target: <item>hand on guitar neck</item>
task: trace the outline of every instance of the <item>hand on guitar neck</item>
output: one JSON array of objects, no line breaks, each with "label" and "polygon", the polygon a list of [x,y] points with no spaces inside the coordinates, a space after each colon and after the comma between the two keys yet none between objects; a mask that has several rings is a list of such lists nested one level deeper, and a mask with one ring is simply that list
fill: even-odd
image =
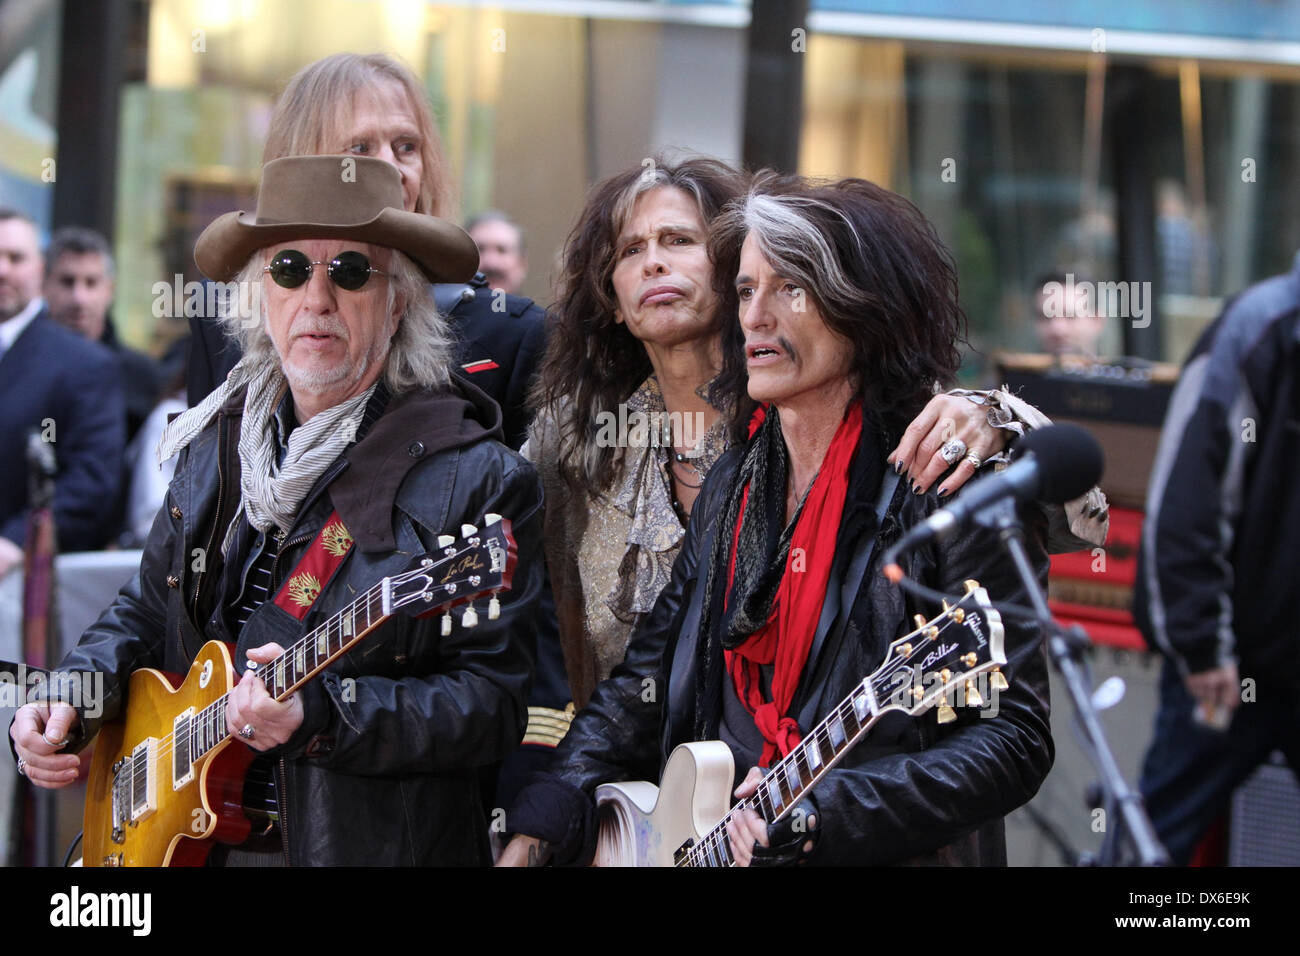
[{"label": "hand on guitar neck", "polygon": [[[745,809],[731,819],[726,830],[735,866],[750,866],[753,862],[755,846],[770,848],[769,825],[759,814],[750,809]],[[759,767],[751,767],[745,779],[733,793],[738,799],[743,800],[754,795],[765,774]],[[807,814],[807,827],[811,830],[817,827],[816,814]],[[806,840],[802,847],[801,853],[811,852],[814,844],[812,840]]]},{"label": "hand on guitar neck", "polygon": [[52,707],[45,702],[26,704],[18,710],[10,730],[16,753],[23,762],[22,771],[33,784],[48,789],[58,789],[68,786],[77,779],[81,760],[76,755],[59,753],[79,719],[76,710],[68,704],[55,702]]},{"label": "hand on guitar neck", "polygon": [[[262,679],[250,668],[229,694],[227,706],[227,723],[230,733],[243,741],[254,750],[263,751],[285,743],[302,723],[304,716],[300,695],[295,693],[282,702],[275,700],[267,691]],[[259,665],[271,662],[284,653],[284,649],[275,642],[248,650],[249,660]],[[245,727],[252,735],[245,733]]]}]

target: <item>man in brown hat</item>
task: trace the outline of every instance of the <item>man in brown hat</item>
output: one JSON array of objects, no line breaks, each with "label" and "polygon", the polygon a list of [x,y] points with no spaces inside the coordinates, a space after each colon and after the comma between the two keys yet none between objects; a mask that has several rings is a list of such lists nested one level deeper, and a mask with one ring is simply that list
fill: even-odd
[{"label": "man in brown hat", "polygon": [[[500,409],[477,389],[450,374],[448,334],[427,293],[428,281],[465,281],[478,266],[475,245],[460,228],[432,216],[404,212],[400,176],[390,164],[367,157],[282,158],[265,166],[257,212],[223,215],[201,235],[194,256],[203,273],[237,291],[224,322],[245,356],[218,390],[169,426],[159,448],[160,459],[180,451],[175,479],[149,538],[138,575],[60,665],[60,670],[102,672],[106,691],[102,709],[38,703],[22,707],[10,730],[21,772],[43,787],[62,787],[76,778],[77,756],[104,722],[122,714],[128,675],[142,666],[183,674],[206,640],[234,643],[236,668],[245,673],[226,700],[229,745],[257,751],[243,792],[262,839],[212,853],[211,862],[237,864],[464,864],[490,861],[474,768],[511,752],[528,722],[525,699],[532,664],[530,622],[541,579],[538,551],[540,487],[530,464],[500,444]],[[284,701],[273,699],[255,670],[422,552],[439,552],[438,537],[496,513],[510,520],[519,552],[511,590],[501,596],[499,618],[481,612],[478,627],[440,628],[438,620],[396,616]],[[319,559],[328,562],[304,587],[297,572]]]}]

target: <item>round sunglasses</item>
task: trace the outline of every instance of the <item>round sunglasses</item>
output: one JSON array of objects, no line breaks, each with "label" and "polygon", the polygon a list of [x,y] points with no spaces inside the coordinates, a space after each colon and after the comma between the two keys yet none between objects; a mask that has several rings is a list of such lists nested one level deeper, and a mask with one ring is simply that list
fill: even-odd
[{"label": "round sunglasses", "polygon": [[348,291],[357,291],[367,284],[371,274],[386,275],[390,273],[371,267],[369,259],[362,253],[354,251],[344,251],[327,263],[310,260],[305,253],[293,249],[279,251],[264,269],[279,286],[288,289],[297,288],[308,282],[316,265],[327,265],[326,272],[330,280],[339,287]]}]

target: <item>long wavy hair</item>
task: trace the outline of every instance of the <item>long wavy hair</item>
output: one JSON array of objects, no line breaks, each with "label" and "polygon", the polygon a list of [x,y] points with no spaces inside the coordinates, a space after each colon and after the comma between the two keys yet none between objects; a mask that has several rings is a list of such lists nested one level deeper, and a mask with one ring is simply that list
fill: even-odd
[{"label": "long wavy hair", "polygon": [[745,177],[720,160],[692,158],[674,162],[655,156],[642,165],[607,178],[592,188],[563,251],[556,301],[550,311],[548,344],[532,394],[533,409],[553,417],[559,430],[561,476],[573,488],[596,498],[612,486],[621,465],[623,450],[596,442],[600,413],[615,411],[653,371],[645,348],[615,316],[617,301],[612,280],[617,242],[639,196],[658,187],[677,187],[695,200],[706,228],[734,198],[743,194]]},{"label": "long wavy hair", "polygon": [[371,90],[378,81],[391,80],[403,87],[419,135],[422,173],[415,211],[446,217],[451,215],[449,179],[440,141],[427,96],[417,76],[404,63],[386,54],[337,53],[307,65],[292,77],[275,103],[262,162],[290,156],[339,153],[351,121],[356,94]]},{"label": "long wavy hair", "polygon": [[851,178],[829,183],[765,172],[756,176],[747,195],[733,203],[715,222],[708,242],[718,296],[723,366],[709,397],[717,407],[732,409],[732,442],[744,441],[755,403],[747,393],[747,369],[735,282],[743,243],[750,234],[773,269],[805,290],[829,328],[852,343],[851,371],[856,393],[866,412],[887,435],[898,436],[932,396],[934,383],[950,384],[962,359],[957,344],[965,340],[966,318],[958,302],[958,279],[953,259],[932,226],[910,201],[868,181]]}]

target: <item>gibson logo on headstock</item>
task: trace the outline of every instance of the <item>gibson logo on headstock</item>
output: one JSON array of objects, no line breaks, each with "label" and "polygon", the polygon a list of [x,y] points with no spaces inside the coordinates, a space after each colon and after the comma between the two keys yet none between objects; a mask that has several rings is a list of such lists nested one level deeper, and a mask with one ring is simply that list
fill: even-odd
[{"label": "gibson logo on headstock", "polygon": [[964,622],[976,636],[979,647],[984,647],[987,641],[982,632],[981,623],[979,615],[974,613],[968,613],[965,617]]},{"label": "gibson logo on headstock", "polygon": [[484,564],[478,552],[473,552],[462,557],[448,566],[440,582],[444,584],[453,578],[464,574],[470,571],[482,568]]}]

